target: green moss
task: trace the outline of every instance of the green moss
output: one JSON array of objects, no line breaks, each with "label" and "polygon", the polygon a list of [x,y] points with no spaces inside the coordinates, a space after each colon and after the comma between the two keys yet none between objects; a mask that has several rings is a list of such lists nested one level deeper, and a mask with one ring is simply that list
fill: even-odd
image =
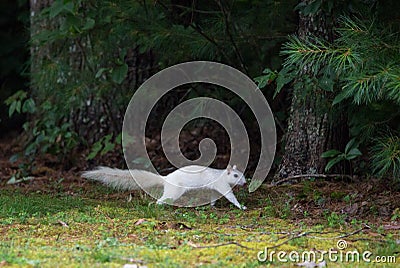
[{"label": "green moss", "polygon": [[[0,196],[0,233],[2,237],[0,244],[0,260],[12,266],[30,266],[51,267],[58,265],[65,267],[85,267],[89,266],[108,267],[119,267],[126,263],[135,263],[153,267],[191,267],[199,265],[206,267],[257,267],[283,264],[276,260],[261,262],[257,260],[257,253],[267,248],[281,245],[273,250],[289,252],[293,250],[301,252],[312,249],[325,250],[336,247],[337,238],[331,239],[344,233],[346,226],[340,225],[343,230],[329,228],[329,219],[322,225],[314,225],[265,216],[262,209],[243,211],[235,209],[216,209],[206,206],[199,208],[176,208],[168,206],[158,206],[144,202],[139,198],[129,203],[119,200],[105,201],[75,196],[54,196],[43,194],[26,194],[3,191]],[[384,243],[373,243],[367,233],[352,235],[351,239],[368,239],[349,243],[349,249],[367,249],[380,254],[396,255],[396,240],[400,238],[398,233],[386,234],[389,240]],[[347,263],[329,263],[330,266],[337,267]],[[303,236],[298,235],[306,231],[311,233]]]}]

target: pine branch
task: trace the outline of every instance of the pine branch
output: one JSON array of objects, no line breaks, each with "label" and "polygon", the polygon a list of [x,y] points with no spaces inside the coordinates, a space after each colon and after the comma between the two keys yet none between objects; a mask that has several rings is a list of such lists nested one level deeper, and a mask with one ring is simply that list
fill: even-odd
[{"label": "pine branch", "polygon": [[234,39],[229,26],[231,23],[230,17],[229,17],[227,12],[222,4],[220,0],[216,1],[220,8],[224,17],[225,25],[225,29],[228,36],[231,42],[235,52],[240,62],[240,64],[244,71],[248,74],[248,69],[245,64],[242,56]]}]

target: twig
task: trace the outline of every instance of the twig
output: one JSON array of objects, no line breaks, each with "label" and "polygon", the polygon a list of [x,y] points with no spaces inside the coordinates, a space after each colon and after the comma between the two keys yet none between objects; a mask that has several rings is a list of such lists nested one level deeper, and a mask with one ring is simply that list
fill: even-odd
[{"label": "twig", "polygon": [[[225,53],[223,48],[212,38],[206,34],[204,32],[200,27],[199,25],[195,24],[193,24],[193,22],[189,24],[189,27],[196,31],[199,34],[208,41],[214,45],[221,54],[226,60],[229,60],[229,58],[227,54]],[[171,13],[169,8],[168,7],[168,6],[161,1],[156,1],[156,3],[157,3],[169,13]]]},{"label": "twig", "polygon": [[220,8],[224,17],[225,23],[225,27],[226,33],[228,36],[231,42],[235,52],[239,60],[241,66],[246,73],[247,74],[248,74],[248,70],[245,64],[242,56],[231,33],[229,26],[230,21],[230,17],[229,15],[224,8],[224,7],[220,0],[216,1]]},{"label": "twig", "polygon": [[203,246],[192,245],[192,247],[201,249],[202,248],[214,248],[224,246],[230,245],[234,245],[244,248],[252,250],[254,250],[254,248],[248,247],[241,244],[237,242],[233,241],[230,242],[217,244],[213,245],[209,245]]},{"label": "twig", "polygon": [[[352,232],[348,233],[338,236],[334,237],[324,238],[313,236],[309,238],[324,239],[338,239],[348,237],[359,233],[366,229],[370,229],[371,228],[367,225],[363,225],[365,226]],[[267,248],[270,249],[271,249],[279,247],[295,239],[306,236],[312,233],[317,233],[318,232],[313,231],[308,231],[310,232],[303,232],[280,243],[276,245]]]},{"label": "twig", "polygon": [[267,249],[271,249],[279,247],[295,239],[305,236],[309,234],[309,232],[303,232],[299,234],[284,241],[280,243],[270,247],[267,247]]},{"label": "twig", "polygon": [[[371,228],[371,227],[365,224],[363,227],[354,231],[337,236],[331,237],[326,237],[309,236],[311,234],[316,234],[314,233],[323,234],[332,233],[330,232],[322,232],[312,231],[304,232],[296,234],[283,232],[279,232],[275,233],[271,232],[264,232],[267,234],[284,234],[293,235],[295,235],[278,244],[268,247],[266,248],[268,249],[272,249],[277,248],[288,243],[289,242],[302,237],[308,236],[310,237],[308,238],[321,239],[339,239],[349,237]],[[194,244],[189,244],[194,248],[213,248],[230,245],[234,245],[251,250],[257,250],[254,248],[245,246],[237,242],[234,241],[212,245],[198,246]],[[387,242],[383,240],[376,240],[365,238],[357,238],[350,241],[366,240],[369,241],[375,241],[383,243]],[[225,235],[229,236],[228,234],[223,234],[221,235]],[[209,232],[204,232],[207,233]]]},{"label": "twig", "polygon": [[[349,233],[343,234],[338,236],[330,237],[326,237],[310,236],[310,238],[319,239],[326,239],[324,240],[333,239],[339,239],[348,237],[359,233],[365,230],[370,229],[372,229],[367,225],[363,225],[365,226],[361,228]],[[320,233],[318,232],[308,232],[311,233]],[[327,233],[329,232],[325,232],[323,233]]]},{"label": "twig", "polygon": [[359,233],[363,231],[364,230],[372,229],[367,225],[364,225],[363,227],[350,233],[345,234],[338,237],[336,238],[345,238]]},{"label": "twig", "polygon": [[368,241],[380,243],[387,243],[388,241],[382,239],[378,239],[362,238],[359,238],[355,239],[349,240],[353,242],[360,241]]},{"label": "twig", "polygon": [[211,14],[218,14],[221,13],[217,11],[213,11],[201,10],[193,8],[193,6],[191,7],[189,7],[182,5],[177,4],[169,5],[166,4],[166,6],[173,6],[178,7],[185,10],[189,11],[198,12],[196,13]]},{"label": "twig", "polygon": [[306,178],[312,178],[310,177],[319,178],[334,178],[339,177],[344,178],[348,178],[351,180],[355,179],[354,178],[353,176],[344,174],[300,174],[298,175],[294,175],[272,183],[272,185],[278,185],[295,179]]}]

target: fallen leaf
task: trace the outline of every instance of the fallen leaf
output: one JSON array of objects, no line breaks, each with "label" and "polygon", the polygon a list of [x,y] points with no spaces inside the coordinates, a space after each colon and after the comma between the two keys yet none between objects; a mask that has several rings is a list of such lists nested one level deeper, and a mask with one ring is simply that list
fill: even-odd
[{"label": "fallen leaf", "polygon": [[198,246],[198,245],[194,243],[189,240],[187,243],[187,245],[188,245],[192,247],[197,248]]},{"label": "fallen leaf", "polygon": [[297,266],[301,266],[309,268],[320,267],[326,267],[326,262],[325,260],[319,263],[312,262],[306,261],[302,263],[298,263]]},{"label": "fallen leaf", "polygon": [[136,224],[136,226],[141,224],[145,222],[146,222],[146,220],[142,218],[142,219],[137,220],[134,224],[135,226]]},{"label": "fallen leaf", "polygon": [[398,230],[400,229],[400,225],[384,225],[383,228],[385,230]]},{"label": "fallen leaf", "polygon": [[60,220],[57,221],[61,226],[69,228],[67,227],[69,227],[68,224]]}]

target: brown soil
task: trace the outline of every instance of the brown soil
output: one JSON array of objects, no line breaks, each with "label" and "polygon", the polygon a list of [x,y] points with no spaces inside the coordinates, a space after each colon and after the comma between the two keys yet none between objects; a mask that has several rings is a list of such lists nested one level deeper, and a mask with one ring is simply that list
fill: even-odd
[{"label": "brown soil", "polygon": [[[395,184],[381,179],[363,177],[353,180],[333,180],[319,179],[312,181],[305,179],[295,184],[278,186],[272,186],[265,184],[256,191],[241,198],[249,209],[258,209],[262,215],[266,211],[262,209],[269,205],[275,207],[277,217],[282,216],[280,212],[286,207],[290,210],[288,217],[293,220],[307,222],[314,224],[327,219],[326,215],[333,212],[341,215],[347,223],[355,220],[370,224],[377,224],[400,229],[400,210],[400,189]],[[18,139],[11,137],[0,140],[0,189],[18,190],[25,193],[32,192],[57,195],[61,194],[74,195],[78,193],[93,191],[93,183],[80,178],[80,172],[97,165],[93,162],[89,163],[84,159],[88,152],[75,153],[73,162],[79,163],[65,171],[65,165],[56,157],[52,155],[44,155],[36,158],[30,165],[26,159],[21,158],[13,163],[9,161],[10,157],[21,150]],[[121,162],[118,153],[111,153],[98,160],[102,165],[121,166]],[[33,179],[18,183],[6,184],[12,176],[19,178],[32,175]],[[125,198],[126,193],[117,192],[104,198],[113,199]]]}]

